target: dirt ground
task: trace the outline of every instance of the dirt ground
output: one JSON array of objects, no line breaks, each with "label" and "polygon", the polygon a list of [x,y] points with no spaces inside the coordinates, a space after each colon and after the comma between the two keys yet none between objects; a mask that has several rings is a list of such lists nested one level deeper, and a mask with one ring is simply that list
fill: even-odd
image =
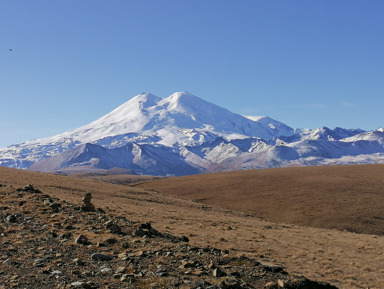
[{"label": "dirt ground", "polygon": [[303,275],[310,279],[328,282],[340,288],[346,289],[353,288],[384,288],[384,236],[369,234],[361,234],[333,229],[317,228],[263,220],[248,213],[240,212],[233,209],[215,207],[188,199],[188,193],[183,198],[153,191],[153,190],[65,176],[39,173],[0,168],[0,183],[20,187],[30,183],[41,190],[55,197],[79,204],[85,193],[90,191],[93,195],[93,203],[107,212],[124,216],[128,219],[149,222],[159,230],[175,235],[186,235],[194,246],[212,246],[224,250],[228,250],[235,256],[246,255],[257,259],[266,264],[270,263],[284,266],[289,273]]}]

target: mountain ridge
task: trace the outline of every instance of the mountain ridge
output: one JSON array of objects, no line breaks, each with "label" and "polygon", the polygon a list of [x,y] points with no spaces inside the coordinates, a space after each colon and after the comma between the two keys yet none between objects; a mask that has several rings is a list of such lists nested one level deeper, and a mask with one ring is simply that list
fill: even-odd
[{"label": "mountain ridge", "polygon": [[0,166],[45,171],[66,171],[84,169],[106,170],[116,167],[127,169],[138,174],[161,175],[181,175],[226,170],[237,170],[274,167],[384,162],[384,133],[383,129],[368,132],[358,129],[331,128],[323,127],[316,129],[294,129],[280,122],[266,116],[243,116],[204,100],[187,92],[176,92],[164,99],[151,93],[141,93],[100,118],[86,125],[51,137],[34,140],[0,149]]}]

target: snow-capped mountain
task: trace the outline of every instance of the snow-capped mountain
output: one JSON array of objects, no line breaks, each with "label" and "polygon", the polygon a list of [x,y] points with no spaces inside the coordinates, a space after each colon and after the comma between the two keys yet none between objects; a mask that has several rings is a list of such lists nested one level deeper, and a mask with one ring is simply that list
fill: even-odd
[{"label": "snow-capped mountain", "polygon": [[[140,94],[99,119],[78,129],[61,134],[53,138],[47,138],[46,141],[50,143],[54,140],[67,139],[72,139],[81,143],[101,143],[105,146],[113,147],[120,146],[130,140],[149,142],[153,141],[166,146],[173,146],[176,142],[191,143],[201,142],[205,140],[205,132],[212,132],[230,138],[256,136],[264,138],[274,137],[278,135],[291,135],[293,130],[289,127],[272,120],[269,121],[282,128],[281,132],[274,128],[257,121],[253,121],[206,101],[186,92],[177,92],[164,99],[152,94]],[[121,136],[117,143],[115,136]]]},{"label": "snow-capped mountain", "polygon": [[333,130],[325,127],[313,130],[306,129],[295,130],[280,122],[267,117],[243,116],[203,100],[187,92],[177,92],[164,99],[149,93],[139,94],[106,115],[85,126],[51,137],[34,140],[0,149],[0,165],[11,167],[43,171],[107,170],[116,167],[128,169],[134,173],[156,175],[183,175],[214,171],[260,168],[283,166],[384,162],[384,129],[369,132],[338,128]]}]

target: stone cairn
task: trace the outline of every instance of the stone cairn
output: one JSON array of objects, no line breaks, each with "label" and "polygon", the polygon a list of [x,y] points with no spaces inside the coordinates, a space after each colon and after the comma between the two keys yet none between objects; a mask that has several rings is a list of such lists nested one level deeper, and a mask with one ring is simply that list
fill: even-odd
[{"label": "stone cairn", "polygon": [[95,207],[91,202],[92,197],[92,193],[86,193],[82,201],[83,201],[83,206],[82,204],[81,210],[85,212],[94,212],[96,211]]}]

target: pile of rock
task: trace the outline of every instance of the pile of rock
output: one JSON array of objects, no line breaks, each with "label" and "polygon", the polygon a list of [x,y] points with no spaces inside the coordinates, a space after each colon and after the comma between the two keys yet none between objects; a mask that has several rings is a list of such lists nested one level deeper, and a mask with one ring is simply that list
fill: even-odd
[{"label": "pile of rock", "polygon": [[87,212],[94,212],[96,211],[95,207],[91,202],[92,197],[92,193],[86,193],[82,201],[83,201],[83,203],[81,209],[82,211]]},{"label": "pile of rock", "polygon": [[41,193],[41,191],[40,190],[35,188],[33,184],[29,184],[27,185],[22,188],[18,188],[17,191],[20,192],[22,191],[32,193]]}]

